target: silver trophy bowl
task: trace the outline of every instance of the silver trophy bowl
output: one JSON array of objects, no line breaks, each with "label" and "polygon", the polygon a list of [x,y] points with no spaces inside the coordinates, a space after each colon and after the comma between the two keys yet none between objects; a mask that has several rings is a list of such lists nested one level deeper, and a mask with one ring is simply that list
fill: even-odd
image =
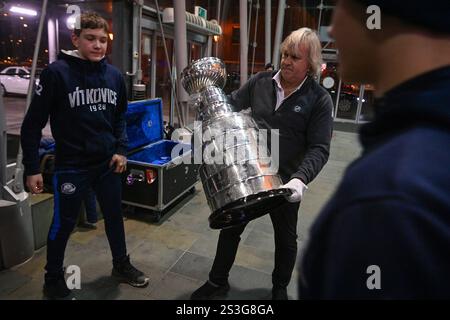
[{"label": "silver trophy bowl", "polygon": [[188,93],[195,96],[197,109],[197,118],[201,120],[203,162],[200,168],[200,176],[208,203],[212,213],[209,218],[210,227],[214,229],[222,229],[246,223],[269,212],[285,202],[285,196],[291,194],[290,190],[280,187],[284,184],[277,173],[278,167],[272,163],[272,159],[268,151],[265,136],[260,134],[257,124],[251,116],[243,113],[233,112],[233,107],[222,89],[226,73],[223,62],[216,58],[204,58],[194,62],[183,71],[183,85]]},{"label": "silver trophy bowl", "polygon": [[225,85],[227,77],[225,66],[222,60],[214,57],[206,57],[193,62],[187,67],[183,71],[181,75],[182,79],[182,84],[186,91],[191,95],[198,93],[208,87],[213,86],[223,88]]}]

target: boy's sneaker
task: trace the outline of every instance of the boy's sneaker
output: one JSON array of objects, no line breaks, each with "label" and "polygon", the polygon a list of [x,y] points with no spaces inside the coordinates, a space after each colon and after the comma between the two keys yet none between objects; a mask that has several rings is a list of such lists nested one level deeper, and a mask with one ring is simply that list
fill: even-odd
[{"label": "boy's sneaker", "polygon": [[118,263],[113,263],[112,276],[118,279],[119,281],[127,283],[135,287],[146,287],[149,282],[149,278],[144,275],[144,273],[135,268],[130,262],[129,254],[122,262]]},{"label": "boy's sneaker", "polygon": [[52,299],[62,299],[70,295],[71,291],[67,286],[64,276],[64,272],[63,271],[57,274],[53,274],[45,273],[45,281],[43,289],[44,294],[47,298]]},{"label": "boy's sneaker", "polygon": [[224,285],[217,285],[208,280],[207,282],[195,291],[193,292],[191,296],[191,300],[210,300],[216,297],[225,296],[230,289],[230,287],[228,283]]}]

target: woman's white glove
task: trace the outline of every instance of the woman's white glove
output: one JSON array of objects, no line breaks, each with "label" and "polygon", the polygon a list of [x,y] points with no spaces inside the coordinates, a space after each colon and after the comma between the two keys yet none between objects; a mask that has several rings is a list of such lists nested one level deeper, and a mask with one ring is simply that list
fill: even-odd
[{"label": "woman's white glove", "polygon": [[300,179],[294,178],[287,183],[285,184],[280,188],[284,188],[291,189],[292,193],[291,195],[286,197],[287,201],[294,203],[296,202],[300,202],[302,199],[303,194],[304,190],[308,189],[308,188]]}]

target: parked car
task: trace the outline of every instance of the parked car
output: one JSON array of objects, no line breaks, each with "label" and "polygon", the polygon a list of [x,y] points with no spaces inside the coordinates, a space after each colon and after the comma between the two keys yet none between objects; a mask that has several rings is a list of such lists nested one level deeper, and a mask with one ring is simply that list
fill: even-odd
[{"label": "parked car", "polygon": [[[3,89],[4,95],[11,94],[15,94],[26,95],[28,90],[29,83],[31,72],[29,68],[21,66],[12,66],[6,68],[0,72],[0,82]],[[39,74],[39,70],[37,70],[36,75],[36,86],[39,82],[38,76]]]}]

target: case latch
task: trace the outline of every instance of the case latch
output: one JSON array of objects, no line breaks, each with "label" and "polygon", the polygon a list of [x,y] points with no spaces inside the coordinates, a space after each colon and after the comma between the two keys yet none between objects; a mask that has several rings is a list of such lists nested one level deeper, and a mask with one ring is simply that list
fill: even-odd
[{"label": "case latch", "polygon": [[135,181],[142,182],[144,181],[145,177],[144,172],[139,170],[132,169],[130,173],[127,177],[126,181],[127,185],[133,185]]}]

